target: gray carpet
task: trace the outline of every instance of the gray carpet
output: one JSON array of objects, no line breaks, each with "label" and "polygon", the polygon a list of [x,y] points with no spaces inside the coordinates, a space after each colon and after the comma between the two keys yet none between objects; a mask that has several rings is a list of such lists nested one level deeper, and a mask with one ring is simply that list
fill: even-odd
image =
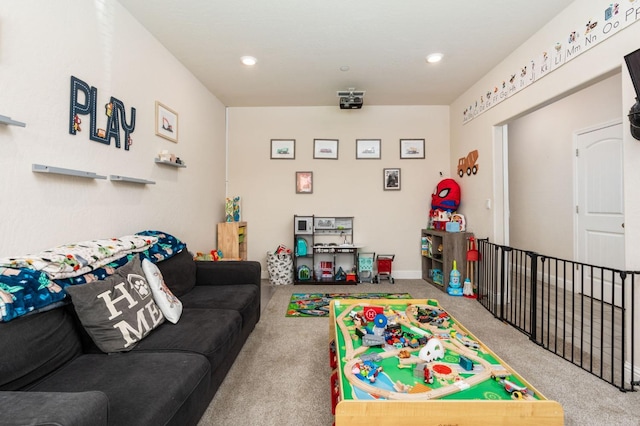
[{"label": "gray carpet", "polygon": [[245,425],[282,426],[291,425],[328,426],[333,423],[330,407],[330,397],[328,351],[328,318],[286,318],[285,313],[292,292],[408,292],[415,298],[433,298],[439,300],[440,304],[508,364],[524,377],[547,398],[561,402],[565,412],[565,424],[578,426],[601,425],[640,425],[640,392],[623,392],[529,341],[525,335],[497,320],[476,301],[459,297],[451,297],[421,280],[398,280],[392,285],[385,281],[380,284],[296,286],[265,287],[264,291],[274,294],[263,309],[263,315],[198,426],[229,425],[240,426]]}]

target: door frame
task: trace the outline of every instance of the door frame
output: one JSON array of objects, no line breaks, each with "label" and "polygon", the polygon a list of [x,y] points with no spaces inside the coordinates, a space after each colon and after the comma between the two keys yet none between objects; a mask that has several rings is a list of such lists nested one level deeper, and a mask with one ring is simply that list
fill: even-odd
[{"label": "door frame", "polygon": [[493,220],[493,241],[499,244],[508,246],[510,241],[509,182],[508,140],[508,124],[493,125],[493,168],[494,172],[493,187],[493,206],[491,206],[491,200],[486,200],[486,208],[493,210],[492,214]]}]

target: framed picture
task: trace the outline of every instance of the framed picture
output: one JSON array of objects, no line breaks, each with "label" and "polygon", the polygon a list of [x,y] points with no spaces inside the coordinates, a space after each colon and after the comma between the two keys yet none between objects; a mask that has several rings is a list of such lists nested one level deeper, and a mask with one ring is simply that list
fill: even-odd
[{"label": "framed picture", "polygon": [[399,168],[383,168],[383,186],[384,190],[400,190],[401,186],[401,172]]},{"label": "framed picture", "polygon": [[314,159],[338,159],[338,139],[314,139]]},{"label": "framed picture", "polygon": [[356,139],[356,159],[381,159],[381,139]]},{"label": "framed picture", "polygon": [[296,174],[296,194],[311,194],[313,191],[313,172],[309,171],[297,171]]},{"label": "framed picture", "polygon": [[271,139],[271,159],[295,159],[295,139]]},{"label": "framed picture", "polygon": [[425,143],[424,139],[400,139],[400,159],[425,159]]},{"label": "framed picture", "polygon": [[156,129],[155,134],[166,139],[176,143],[178,142],[178,113],[169,108],[156,100],[155,104],[156,106],[156,112],[155,123]]}]

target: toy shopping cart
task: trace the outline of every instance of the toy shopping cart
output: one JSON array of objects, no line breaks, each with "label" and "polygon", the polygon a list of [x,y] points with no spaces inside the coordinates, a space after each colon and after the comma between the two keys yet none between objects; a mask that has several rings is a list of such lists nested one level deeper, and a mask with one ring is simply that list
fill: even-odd
[{"label": "toy shopping cart", "polygon": [[382,254],[377,256],[376,260],[377,264],[377,270],[378,272],[375,278],[374,282],[378,283],[384,278],[388,279],[391,284],[394,284],[394,279],[391,275],[392,267],[392,263],[394,259],[395,255],[388,255]]},{"label": "toy shopping cart", "polygon": [[361,283],[365,282],[372,283],[374,278],[373,270],[374,264],[375,253],[358,253],[357,257],[358,263],[358,282]]}]

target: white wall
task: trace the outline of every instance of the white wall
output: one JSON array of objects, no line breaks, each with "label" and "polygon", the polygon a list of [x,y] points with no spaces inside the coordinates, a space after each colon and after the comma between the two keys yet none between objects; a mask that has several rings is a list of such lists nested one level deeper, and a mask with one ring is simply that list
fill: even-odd
[{"label": "white wall", "polygon": [[[26,128],[0,126],[0,189],[4,195],[0,210],[0,256],[11,256],[84,239],[122,235],[151,227],[174,233],[189,243],[191,250],[208,250],[215,247],[215,223],[223,218],[224,182],[224,107],[116,2],[6,0],[0,13],[0,113],[28,123]],[[633,90],[621,56],[637,48],[640,25],[632,25],[464,126],[460,115],[468,100],[550,44],[549,34],[555,34],[588,4],[601,5],[598,0],[583,0],[572,5],[457,100],[450,108],[439,106],[411,107],[369,107],[354,112],[332,108],[231,108],[230,113],[230,170],[229,193],[243,195],[243,217],[250,222],[250,257],[260,260],[280,243],[292,244],[291,218],[295,213],[339,214],[356,216],[356,237],[376,251],[395,251],[398,256],[394,269],[413,273],[419,270],[418,232],[425,226],[430,194],[440,177],[438,171],[454,175],[457,158],[479,148],[479,175],[460,180],[463,192],[461,212],[466,214],[470,229],[481,237],[494,235],[493,209],[486,209],[486,199],[494,200],[493,126],[511,120],[622,67],[622,101],[619,114],[624,117],[633,102]],[[113,95],[138,111],[133,146],[129,152],[88,140],[88,129],[74,136],[68,133],[69,79],[72,74],[98,88],[99,106]],[[625,133],[626,157],[627,268],[639,268],[640,257],[632,242],[640,238],[640,203],[631,191],[640,184],[640,170],[634,167],[640,156],[640,144]],[[31,173],[31,164],[35,163],[156,180],[157,185],[139,186]],[[160,100],[180,113],[180,141],[177,145],[154,135],[154,100]],[[312,160],[312,140],[318,138],[340,138],[340,160]],[[296,161],[269,160],[270,138],[296,138],[297,142]],[[399,160],[398,138],[426,138],[426,160]],[[356,138],[382,138],[383,160],[354,160]],[[296,195],[293,188],[295,170],[313,170],[316,184],[313,195]],[[164,168],[152,162],[160,149],[171,149],[187,162],[187,169]],[[402,168],[402,191],[382,191],[381,177],[384,166]]]},{"label": "white wall", "polygon": [[[432,193],[443,172],[447,176],[449,160],[449,108],[444,106],[416,106],[398,107],[368,106],[359,110],[340,110],[337,105],[333,107],[251,108],[230,108],[229,194],[242,196],[243,217],[248,223],[248,240],[249,258],[266,263],[266,252],[275,250],[281,242],[293,248],[293,215],[354,216],[355,243],[366,245],[363,250],[396,254],[392,275],[399,277],[420,277],[420,229],[426,228]],[[339,160],[313,159],[313,138],[339,139]],[[400,159],[399,138],[425,138],[426,159]],[[270,160],[270,139],[296,139],[295,160]],[[356,139],[381,139],[381,160],[356,160]],[[295,171],[313,171],[314,185],[312,194],[295,194]],[[383,191],[383,168],[401,168],[401,191]]]},{"label": "white wall", "polygon": [[[623,57],[640,47],[640,25],[635,20],[640,19],[640,5],[637,1],[619,4],[624,17],[628,9],[634,9],[628,19],[634,19],[634,23],[603,42],[596,45],[534,83],[465,124],[462,119],[464,110],[469,104],[469,100],[501,80],[530,61],[531,57],[547,49],[557,41],[558,34],[563,34],[569,25],[574,25],[577,17],[584,16],[584,23],[593,17],[584,15],[586,11],[607,7],[604,2],[596,0],[578,0],[572,4],[454,102],[451,106],[451,154],[454,159],[469,151],[473,146],[492,159],[494,155],[494,126],[501,125],[592,84],[603,77],[622,70],[621,85],[622,98],[618,113],[625,129],[623,136],[624,149],[625,239],[625,266],[627,270],[640,270],[640,249],[635,242],[640,238],[640,201],[636,193],[640,183],[640,142],[632,138],[629,131],[628,110],[635,102],[635,94]],[[498,221],[494,222],[494,212],[499,212],[502,206],[494,204],[492,210],[486,210],[484,199],[500,200],[496,195],[494,181],[499,174],[492,162],[487,161],[482,164],[483,168],[476,178],[461,181],[463,193],[473,195],[462,211],[477,222],[476,235],[488,237],[500,244],[498,228],[503,225]],[[637,322],[640,318],[627,318],[629,322]],[[635,340],[640,339],[640,334],[636,330]],[[635,303],[640,303],[640,297],[637,293]],[[451,164],[452,169],[456,166],[455,159]],[[640,354],[636,347],[635,356]]]},{"label": "white wall", "polygon": [[516,120],[508,124],[510,238],[509,245],[515,247],[565,259],[572,259],[574,255],[574,231],[575,203],[574,197],[575,153],[574,132],[620,118],[621,92],[621,72],[615,75]]},{"label": "white wall", "polygon": [[[49,248],[55,245],[91,239],[122,236],[146,229],[158,229],[172,233],[188,243],[191,251],[215,248],[215,223],[222,219],[222,201],[224,197],[224,106],[115,1],[60,0],[53,2],[30,0],[4,0],[0,12],[0,114],[28,123],[26,128],[0,125],[0,192],[2,196],[0,211],[0,256],[20,255]],[[103,106],[113,95],[125,104],[128,120],[132,106],[138,111],[130,152],[89,140],[89,116],[83,116],[82,131],[75,136],[68,133],[71,75],[98,89],[98,123],[106,124]],[[143,186],[36,173],[30,171],[33,163],[94,172],[101,175],[115,174],[153,180],[157,184]],[[179,113],[179,142],[175,144],[155,135],[155,100],[161,101]],[[153,159],[162,148],[174,152],[186,162],[187,168],[181,169],[156,165]]]},{"label": "white wall", "polygon": [[[483,161],[481,171],[474,179],[462,179],[463,194],[473,194],[462,210],[478,224],[476,230],[477,236],[494,238],[501,223],[494,224],[493,216],[502,206],[493,204],[491,211],[485,208],[485,199],[495,199],[494,188],[495,167],[489,159],[494,156],[493,135],[494,126],[509,122],[530,112],[587,86],[622,69],[622,99],[617,116],[623,118],[624,127],[628,128],[627,112],[633,103],[634,91],[624,63],[623,56],[639,47],[640,25],[635,23],[578,56],[521,91],[465,124],[462,119],[462,112],[471,99],[487,87],[491,87],[521,65],[528,63],[531,57],[553,45],[554,36],[566,29],[568,23],[573,24],[582,11],[591,9],[603,3],[596,0],[582,0],[575,2],[455,101],[451,106],[451,139],[452,159],[463,155],[471,149],[479,149]],[[640,155],[640,144],[626,131],[624,135],[625,151],[625,182],[627,248],[627,269],[638,269],[640,262],[639,249],[629,244],[640,236],[640,215],[634,214],[640,211],[640,203],[634,195],[632,190],[640,182],[640,170],[635,166]],[[635,5],[620,4],[623,11]],[[451,167],[456,165],[452,160]]]}]

